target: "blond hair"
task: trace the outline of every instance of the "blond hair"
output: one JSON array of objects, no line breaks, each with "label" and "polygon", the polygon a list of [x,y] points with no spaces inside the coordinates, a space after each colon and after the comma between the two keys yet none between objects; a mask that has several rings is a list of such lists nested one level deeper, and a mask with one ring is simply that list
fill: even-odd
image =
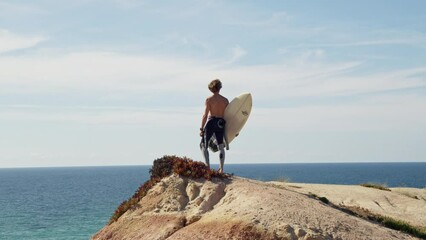
[{"label": "blond hair", "polygon": [[211,92],[219,92],[222,87],[222,84],[220,80],[218,79],[214,79],[216,80],[212,80],[209,84],[208,87]]}]

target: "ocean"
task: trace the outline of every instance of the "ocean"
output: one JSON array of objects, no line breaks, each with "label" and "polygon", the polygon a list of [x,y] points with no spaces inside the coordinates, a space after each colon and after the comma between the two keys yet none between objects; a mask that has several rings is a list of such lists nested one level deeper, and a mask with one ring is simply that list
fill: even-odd
[{"label": "ocean", "polygon": [[[15,240],[52,239],[56,240],[63,239],[88,239],[106,224],[117,206],[123,201],[129,198],[142,183],[148,179],[150,166],[122,166],[118,167],[84,167],[0,169],[0,239]],[[358,184],[370,182],[385,184],[390,187],[400,186],[422,188],[426,187],[426,163],[319,163],[317,164],[231,164],[225,165],[225,171],[243,177],[265,181],[284,179],[291,182],[337,184]]]}]

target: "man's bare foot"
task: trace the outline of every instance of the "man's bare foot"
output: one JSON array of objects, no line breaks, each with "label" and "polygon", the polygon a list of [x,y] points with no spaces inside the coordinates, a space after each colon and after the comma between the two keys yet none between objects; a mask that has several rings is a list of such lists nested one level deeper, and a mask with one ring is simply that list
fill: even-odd
[{"label": "man's bare foot", "polygon": [[221,168],[219,168],[218,171],[219,173],[223,173],[223,169]]}]

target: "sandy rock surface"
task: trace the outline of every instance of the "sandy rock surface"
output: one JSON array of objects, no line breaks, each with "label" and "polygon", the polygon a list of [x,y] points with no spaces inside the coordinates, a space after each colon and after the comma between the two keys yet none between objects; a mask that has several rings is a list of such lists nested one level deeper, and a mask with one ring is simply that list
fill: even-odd
[{"label": "sandy rock surface", "polygon": [[350,185],[309,184],[272,182],[272,183],[290,190],[306,194],[312,193],[320,197],[325,197],[334,204],[339,206],[356,207],[367,209],[373,213],[384,216],[388,216],[396,219],[405,221],[413,225],[426,227],[426,189],[408,188],[390,188],[391,191],[386,191],[373,188],[367,188],[362,186]]},{"label": "sandy rock surface", "polygon": [[329,239],[417,239],[408,235],[350,215],[323,203],[302,193],[294,191],[293,187],[280,184],[266,183],[237,177],[227,180],[193,180],[176,176],[171,176],[164,179],[150,190],[137,207],[127,212],[114,223],[103,228],[92,239],[192,239],[302,239],[306,240]]}]

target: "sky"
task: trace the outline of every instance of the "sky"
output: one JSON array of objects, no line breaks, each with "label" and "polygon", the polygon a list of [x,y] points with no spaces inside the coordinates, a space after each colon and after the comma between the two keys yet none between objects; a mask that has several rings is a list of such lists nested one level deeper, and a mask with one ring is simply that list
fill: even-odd
[{"label": "sky", "polygon": [[[426,162],[426,2],[422,0],[401,1],[397,0],[353,1],[328,0],[308,1],[273,0],[265,1],[185,0],[181,1],[127,0],[30,0],[0,0],[0,168],[21,167],[151,165],[152,161],[165,155],[176,155],[202,161],[199,132],[205,99],[210,95],[207,85],[212,79],[219,78],[223,84],[222,94],[230,100],[244,92],[251,92],[253,99],[253,112],[244,128],[226,153],[226,164],[241,163],[393,162]],[[218,163],[218,154],[211,154],[211,163]]]}]

